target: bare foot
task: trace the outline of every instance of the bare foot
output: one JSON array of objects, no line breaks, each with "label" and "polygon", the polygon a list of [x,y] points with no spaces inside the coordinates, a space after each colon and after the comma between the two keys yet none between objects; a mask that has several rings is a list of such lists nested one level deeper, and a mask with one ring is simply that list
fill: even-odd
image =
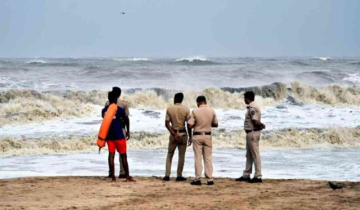
[{"label": "bare foot", "polygon": [[124,182],[137,182],[135,180],[131,178],[127,178]]},{"label": "bare foot", "polygon": [[112,182],[116,182],[116,177],[114,175],[112,178]]}]

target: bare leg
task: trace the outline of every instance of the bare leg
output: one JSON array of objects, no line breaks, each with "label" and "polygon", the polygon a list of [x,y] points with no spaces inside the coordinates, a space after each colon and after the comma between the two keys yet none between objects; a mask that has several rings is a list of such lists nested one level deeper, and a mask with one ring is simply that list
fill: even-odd
[{"label": "bare leg", "polygon": [[111,164],[110,166],[111,159],[111,155],[109,152],[108,159],[109,173],[108,178],[112,178],[111,175]]},{"label": "bare leg", "polygon": [[126,180],[126,182],[134,182],[136,181],[132,179],[129,174],[129,168],[127,159],[127,155],[125,152],[124,154],[120,154],[122,161],[123,166],[125,170]]},{"label": "bare leg", "polygon": [[115,165],[114,163],[115,153],[110,153],[109,156],[109,160],[110,172],[112,180],[113,181],[115,182],[116,181],[115,172]]},{"label": "bare leg", "polygon": [[125,175],[125,171],[123,165],[122,164],[122,160],[120,155],[119,158],[120,170],[119,179],[121,175]]}]

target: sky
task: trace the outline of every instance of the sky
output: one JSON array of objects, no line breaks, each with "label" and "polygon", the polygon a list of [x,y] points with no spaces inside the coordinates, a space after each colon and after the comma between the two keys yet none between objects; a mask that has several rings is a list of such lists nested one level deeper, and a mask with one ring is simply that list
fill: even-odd
[{"label": "sky", "polygon": [[337,56],[360,57],[360,0],[175,0],[63,0],[59,1],[49,0],[0,0],[0,57],[179,57],[200,55],[208,57],[253,57],[304,56]]}]

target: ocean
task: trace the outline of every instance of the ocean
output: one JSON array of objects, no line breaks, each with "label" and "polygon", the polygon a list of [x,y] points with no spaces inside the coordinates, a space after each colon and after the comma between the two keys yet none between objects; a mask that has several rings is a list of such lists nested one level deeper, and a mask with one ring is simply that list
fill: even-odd
[{"label": "ocean", "polygon": [[[123,91],[121,98],[129,104],[132,138],[128,141],[130,166],[134,175],[148,176],[164,174],[166,151],[169,135],[164,126],[165,110],[172,102],[174,93],[183,92],[185,96],[184,104],[192,109],[196,108],[195,98],[199,95],[206,95],[209,106],[214,108],[219,119],[219,128],[213,130],[215,177],[239,177],[245,165],[245,134],[243,130],[243,123],[245,115],[244,92],[250,89],[256,93],[256,100],[262,108],[262,119],[268,128],[263,132],[260,145],[263,156],[263,178],[298,178],[360,181],[360,81],[360,58],[331,58],[327,57],[309,58],[210,58],[198,56],[186,58],[42,58],[0,58],[0,178],[31,176],[74,175],[107,175],[106,150],[97,155],[96,137],[101,121],[101,110],[106,102],[107,92],[114,86],[120,86]],[[189,146],[185,170],[185,175],[193,175],[192,150]],[[176,169],[176,160],[173,165],[174,173]]]}]

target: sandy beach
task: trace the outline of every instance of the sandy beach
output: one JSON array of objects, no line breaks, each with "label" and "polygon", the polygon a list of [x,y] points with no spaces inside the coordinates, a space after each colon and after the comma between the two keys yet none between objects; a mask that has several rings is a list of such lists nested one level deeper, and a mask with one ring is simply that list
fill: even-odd
[{"label": "sandy beach", "polygon": [[358,209],[360,205],[360,182],[336,182],[344,187],[338,190],[332,190],[326,181],[296,180],[266,180],[261,184],[237,183],[233,179],[223,178],[215,179],[215,186],[206,186],[203,180],[203,186],[192,186],[187,182],[178,183],[173,180],[165,182],[155,177],[149,178],[135,177],[137,183],[126,183],[118,179],[115,184],[105,177],[35,177],[31,178],[21,178],[0,180],[0,209],[8,210],[13,209]]}]

